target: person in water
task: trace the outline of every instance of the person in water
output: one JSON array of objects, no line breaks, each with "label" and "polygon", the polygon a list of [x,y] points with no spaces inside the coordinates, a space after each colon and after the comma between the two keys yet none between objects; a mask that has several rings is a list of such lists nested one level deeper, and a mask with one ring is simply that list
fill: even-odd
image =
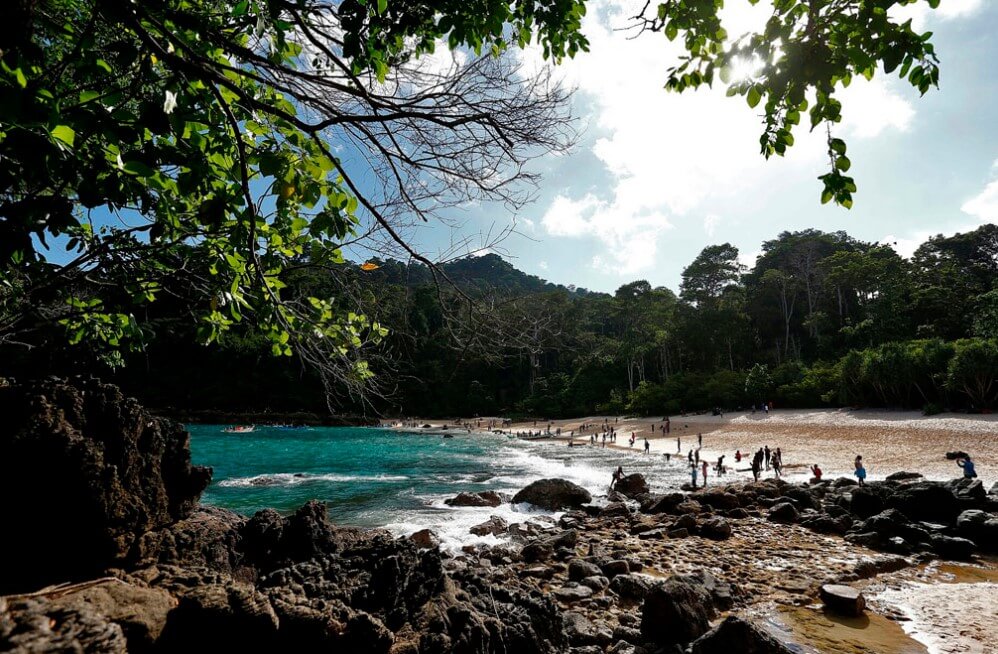
[{"label": "person in water", "polygon": [[691,483],[692,486],[695,490],[697,487],[697,474],[698,474],[696,465],[690,465]]},{"label": "person in water", "polygon": [[701,462],[702,476],[702,482],[704,487],[708,486],[707,485],[707,478],[709,465],[706,459]]},{"label": "person in water", "polygon": [[650,452],[650,443],[647,437],[645,437],[644,440],[644,454],[649,454]]},{"label": "person in water", "polygon": [[865,486],[865,479],[867,475],[867,472],[864,466],[861,455],[857,455],[857,456],[854,462],[855,470],[854,474],[857,478],[859,486]]},{"label": "person in water", "polygon": [[957,465],[963,469],[964,478],[970,479],[978,477],[977,476],[974,464],[969,455],[965,458],[956,460]]},{"label": "person in water", "polygon": [[813,475],[812,481],[816,482],[821,481],[822,477],[822,471],[818,465],[819,464],[813,464],[811,467],[811,471]]},{"label": "person in water", "polygon": [[614,489],[617,484],[624,475],[622,470],[622,466],[618,466],[618,468],[613,472],[612,479],[610,486],[610,490]]},{"label": "person in water", "polygon": [[759,481],[760,469],[760,457],[757,456],[752,459],[751,467],[752,473],[755,481]]}]

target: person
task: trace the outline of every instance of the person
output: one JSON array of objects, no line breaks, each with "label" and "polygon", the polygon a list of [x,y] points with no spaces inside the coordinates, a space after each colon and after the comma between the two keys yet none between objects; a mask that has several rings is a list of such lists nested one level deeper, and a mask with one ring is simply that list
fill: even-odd
[{"label": "person", "polygon": [[865,486],[865,480],[867,473],[862,460],[862,455],[858,455],[854,461],[855,471],[854,473],[857,478],[859,486]]},{"label": "person", "polygon": [[632,432],[631,436],[629,440],[629,446],[632,448],[635,442],[635,434]]},{"label": "person", "polygon": [[691,484],[694,489],[698,488],[697,487],[697,467],[691,464],[690,468],[691,478]]},{"label": "person", "polygon": [[765,469],[768,471],[770,467],[771,452],[769,447],[767,444],[764,449],[764,455]]},{"label": "person", "polygon": [[769,413],[769,405],[765,403],[764,402],[763,407],[766,415],[770,414]]},{"label": "person", "polygon": [[752,473],[755,481],[759,481],[760,469],[760,461],[757,456],[753,458],[751,466]]},{"label": "person", "polygon": [[669,452],[665,452],[664,455],[668,463],[671,459],[671,455]]},{"label": "person", "polygon": [[969,455],[964,458],[956,460],[957,465],[963,469],[964,478],[970,479],[978,477],[977,476],[974,464]]},{"label": "person", "polygon": [[698,447],[702,447],[702,433],[699,433],[697,434],[698,438]]},{"label": "person", "polygon": [[702,483],[705,488],[707,485],[707,479],[708,469],[709,465],[706,459],[701,462],[702,474]]},{"label": "person", "polygon": [[681,453],[681,437],[677,437],[677,453]]},{"label": "person", "polygon": [[618,468],[613,472],[612,479],[610,486],[611,491],[616,486],[619,481],[623,478],[624,474],[622,470],[622,466],[618,466]]},{"label": "person", "polygon": [[717,463],[717,467],[718,475],[723,475],[725,471],[724,465],[724,461],[725,455],[722,455],[718,457]]},{"label": "person", "polygon": [[691,449],[688,454],[688,460],[691,466],[692,465],[694,464],[693,450]]},{"label": "person", "polygon": [[671,432],[671,422],[669,417],[667,416],[665,419],[665,430],[666,434],[672,433]]},{"label": "person", "polygon": [[823,474],[820,468],[817,463],[812,465],[811,470],[813,477],[812,482],[820,482]]},{"label": "person", "polygon": [[645,437],[644,440],[644,453],[649,455],[650,451],[650,443],[647,437]]},{"label": "person", "polygon": [[700,450],[698,447],[694,452],[694,462],[697,464],[701,463],[700,462],[700,457],[699,452],[700,454]]},{"label": "person", "polygon": [[735,459],[736,463],[740,463],[742,456],[740,452],[740,450],[736,450],[735,457]]}]

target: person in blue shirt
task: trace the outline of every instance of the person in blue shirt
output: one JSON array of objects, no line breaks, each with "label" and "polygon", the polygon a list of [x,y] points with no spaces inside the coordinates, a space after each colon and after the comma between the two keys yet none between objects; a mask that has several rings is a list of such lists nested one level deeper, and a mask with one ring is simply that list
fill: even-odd
[{"label": "person in blue shirt", "polygon": [[964,459],[957,459],[956,463],[963,469],[964,477],[969,479],[977,477],[974,464],[969,456]]}]

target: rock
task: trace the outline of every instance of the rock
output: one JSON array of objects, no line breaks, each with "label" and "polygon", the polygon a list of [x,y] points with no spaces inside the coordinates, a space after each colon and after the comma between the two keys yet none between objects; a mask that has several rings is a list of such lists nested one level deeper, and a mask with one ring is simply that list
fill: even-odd
[{"label": "rock", "polygon": [[980,549],[991,552],[998,551],[998,518],[980,510],[965,510],[957,517],[956,524],[958,536],[974,541]]},{"label": "rock", "polygon": [[434,549],[439,547],[440,543],[439,539],[435,533],[429,529],[422,529],[410,535],[409,539],[421,549]]},{"label": "rock", "polygon": [[719,579],[709,572],[704,570],[699,570],[691,574],[679,575],[674,578],[702,589],[707,592],[713,607],[719,610],[724,611],[731,609],[734,605],[736,595],[740,593],[737,586],[732,585]]},{"label": "rock", "polygon": [[742,508],[735,508],[727,511],[725,515],[729,518],[734,519],[746,519],[750,515],[746,509]]},{"label": "rock", "polygon": [[575,611],[567,611],[563,614],[564,628],[569,644],[575,647],[591,645],[601,646],[609,643],[612,637],[609,631],[599,628],[582,613]]},{"label": "rock", "polygon": [[741,505],[739,498],[734,494],[721,489],[708,489],[693,496],[702,505],[721,510],[727,510],[739,508]]},{"label": "rock", "polygon": [[50,602],[51,606],[64,611],[82,613],[90,609],[120,627],[131,651],[150,651],[159,638],[167,622],[168,615],[176,605],[176,599],[164,590],[139,586],[122,580],[115,580],[88,587],[76,592],[54,598]]},{"label": "rock", "polygon": [[600,567],[604,575],[609,578],[612,579],[618,575],[626,574],[630,572],[628,561],[622,560],[612,560],[601,565]]},{"label": "rock", "polygon": [[960,537],[952,537],[939,534],[932,534],[929,542],[934,552],[943,558],[957,560],[970,560],[977,549],[975,543],[968,539]]},{"label": "rock", "polygon": [[675,506],[673,513],[680,515],[688,514],[697,515],[703,512],[703,508],[701,504],[693,500],[684,500]]},{"label": "rock", "polygon": [[886,481],[909,481],[923,478],[922,473],[912,472],[900,471],[891,474],[886,477]]},{"label": "rock", "polygon": [[549,543],[539,541],[535,541],[524,546],[520,551],[520,555],[523,560],[528,563],[539,562],[547,560],[553,555],[554,549]]},{"label": "rock", "polygon": [[528,503],[538,507],[554,511],[566,508],[576,508],[591,502],[592,498],[589,492],[580,486],[563,479],[541,479],[530,484],[515,495],[512,500],[513,503]]},{"label": "rock", "polygon": [[948,460],[965,459],[970,457],[966,452],[960,451],[953,451],[945,453],[945,455]]},{"label": "rock", "polygon": [[6,652],[14,652],[18,654],[60,652],[107,654],[126,654],[127,642],[121,627],[108,619],[93,608],[85,605],[79,608],[69,609],[55,606],[43,599],[16,600],[9,602],[0,597],[0,647]]},{"label": "rock", "polygon": [[622,502],[611,502],[601,509],[598,516],[602,518],[623,517],[630,516],[631,512],[627,505]]},{"label": "rock", "polygon": [[601,575],[594,575],[582,579],[579,583],[591,589],[595,592],[600,592],[608,588],[609,584],[609,579]]},{"label": "rock", "polygon": [[680,539],[687,538],[691,535],[687,528],[675,528],[668,531],[669,538],[676,539]]},{"label": "rock", "polygon": [[579,581],[587,577],[603,574],[600,567],[590,562],[580,559],[575,559],[568,564],[568,579],[572,581]]},{"label": "rock", "polygon": [[492,515],[487,521],[471,527],[469,531],[472,535],[484,536],[491,535],[498,536],[507,533],[509,526],[506,520],[498,516]]},{"label": "rock", "polygon": [[840,488],[852,486],[857,486],[858,484],[857,480],[847,477],[839,477],[832,482],[832,486],[835,488]]},{"label": "rock", "polygon": [[656,540],[664,538],[668,536],[668,528],[659,527],[638,532],[637,535],[640,540]]},{"label": "rock", "polygon": [[[250,522],[256,527],[258,523],[226,509],[210,506],[200,506],[187,518],[165,528],[143,534],[129,557],[129,565],[136,567],[162,563],[189,566],[203,566],[212,570],[230,573],[238,567],[243,559],[248,543],[243,534]],[[270,511],[280,525],[283,520],[276,511]],[[263,540],[262,534],[259,540],[251,540],[254,546]],[[254,549],[250,554],[257,555]]]},{"label": "rock", "polygon": [[867,518],[881,512],[885,508],[884,503],[880,496],[872,489],[868,486],[852,488],[849,504],[849,511],[853,514],[861,519]]},{"label": "rock", "polygon": [[819,594],[822,601],[828,609],[837,614],[857,617],[863,615],[866,604],[865,598],[860,591],[849,586],[834,584],[826,584],[821,586]]},{"label": "rock", "polygon": [[885,539],[879,534],[875,532],[858,532],[847,534],[844,538],[847,542],[866,547],[876,549],[882,546]]},{"label": "rock", "polygon": [[704,589],[689,583],[672,578],[655,584],[649,589],[645,597],[641,612],[641,632],[644,637],[659,645],[687,643],[709,631],[709,620],[713,617],[714,612],[709,595]]},{"label": "rock", "polygon": [[641,574],[629,573],[615,576],[610,582],[610,589],[623,599],[639,601],[643,600],[654,581],[654,578]]},{"label": "rock", "polygon": [[914,524],[902,513],[895,509],[888,509],[863,521],[857,529],[861,532],[875,532],[884,540],[897,536],[914,543],[924,542],[928,540],[930,534],[921,527]]},{"label": "rock", "polygon": [[573,603],[580,600],[589,598],[593,594],[593,590],[589,587],[577,584],[573,586],[565,586],[554,590],[552,594],[559,600],[565,603]]},{"label": "rock", "polygon": [[863,579],[870,578],[881,574],[898,571],[903,569],[912,565],[907,559],[902,556],[894,555],[879,555],[871,559],[865,559],[857,563],[853,570],[858,579]]},{"label": "rock", "polygon": [[455,497],[444,500],[444,503],[451,506],[466,507],[494,507],[499,506],[502,502],[502,497],[497,493],[493,491],[484,491],[476,493],[462,492]]},{"label": "rock", "polygon": [[699,525],[699,534],[703,537],[714,540],[724,540],[730,537],[732,533],[732,528],[729,522],[725,518],[717,516],[713,516],[702,521]]},{"label": "rock", "polygon": [[783,524],[791,524],[796,523],[799,519],[799,513],[795,507],[789,502],[785,502],[774,505],[768,512],[767,519],[771,522]]},{"label": "rock", "polygon": [[614,490],[628,498],[635,498],[636,496],[649,493],[649,487],[643,475],[639,473],[633,473],[622,478],[615,484]]},{"label": "rock", "polygon": [[521,573],[523,576],[547,579],[553,578],[555,572],[554,568],[546,565],[540,565],[523,569]]},{"label": "rock", "polygon": [[954,521],[963,508],[951,489],[938,482],[922,481],[905,485],[891,494],[887,501],[887,505],[899,510],[912,520],[921,521],[937,521],[948,523]]},{"label": "rock", "polygon": [[672,525],[675,528],[683,528],[689,530],[695,529],[697,525],[697,516],[690,514],[686,514],[678,517]]},{"label": "rock", "polygon": [[[123,564],[143,533],[167,526],[190,515],[211,478],[211,469],[191,465],[188,433],[177,423],[150,415],[132,398],[125,398],[117,388],[92,379],[76,379],[70,382],[54,379],[0,387],[0,413],[5,421],[0,434],[0,496],[20,498],[6,506],[4,518],[8,525],[17,525],[18,538],[0,538],[0,593],[35,589],[48,583],[96,576],[102,569]],[[73,544],[71,557],[64,552],[68,544]],[[58,520],[51,514],[58,507]]]},{"label": "rock", "polygon": [[960,478],[955,480],[949,481],[946,485],[958,498],[971,501],[977,503],[984,502],[988,496],[981,479],[976,479]]},{"label": "rock", "polygon": [[852,518],[847,515],[836,518],[831,517],[826,514],[816,514],[814,515],[802,517],[799,524],[804,527],[818,533],[844,535],[850,528],[853,522]]},{"label": "rock", "polygon": [[650,496],[641,502],[641,512],[649,514],[655,514],[668,513],[672,514],[676,513],[676,507],[686,499],[686,494],[675,492],[662,495]]},{"label": "rock", "polygon": [[691,644],[691,654],[731,654],[735,652],[739,654],[792,654],[792,650],[752,623],[736,616],[728,616],[719,624]]}]

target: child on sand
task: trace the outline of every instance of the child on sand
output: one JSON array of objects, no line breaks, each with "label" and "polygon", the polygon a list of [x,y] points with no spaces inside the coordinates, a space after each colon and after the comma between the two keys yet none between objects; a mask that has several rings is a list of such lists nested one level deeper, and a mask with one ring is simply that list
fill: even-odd
[{"label": "child on sand", "polygon": [[857,455],[854,463],[855,467],[855,471],[854,473],[858,480],[858,486],[865,486],[865,480],[867,473],[863,463],[861,455]]}]

